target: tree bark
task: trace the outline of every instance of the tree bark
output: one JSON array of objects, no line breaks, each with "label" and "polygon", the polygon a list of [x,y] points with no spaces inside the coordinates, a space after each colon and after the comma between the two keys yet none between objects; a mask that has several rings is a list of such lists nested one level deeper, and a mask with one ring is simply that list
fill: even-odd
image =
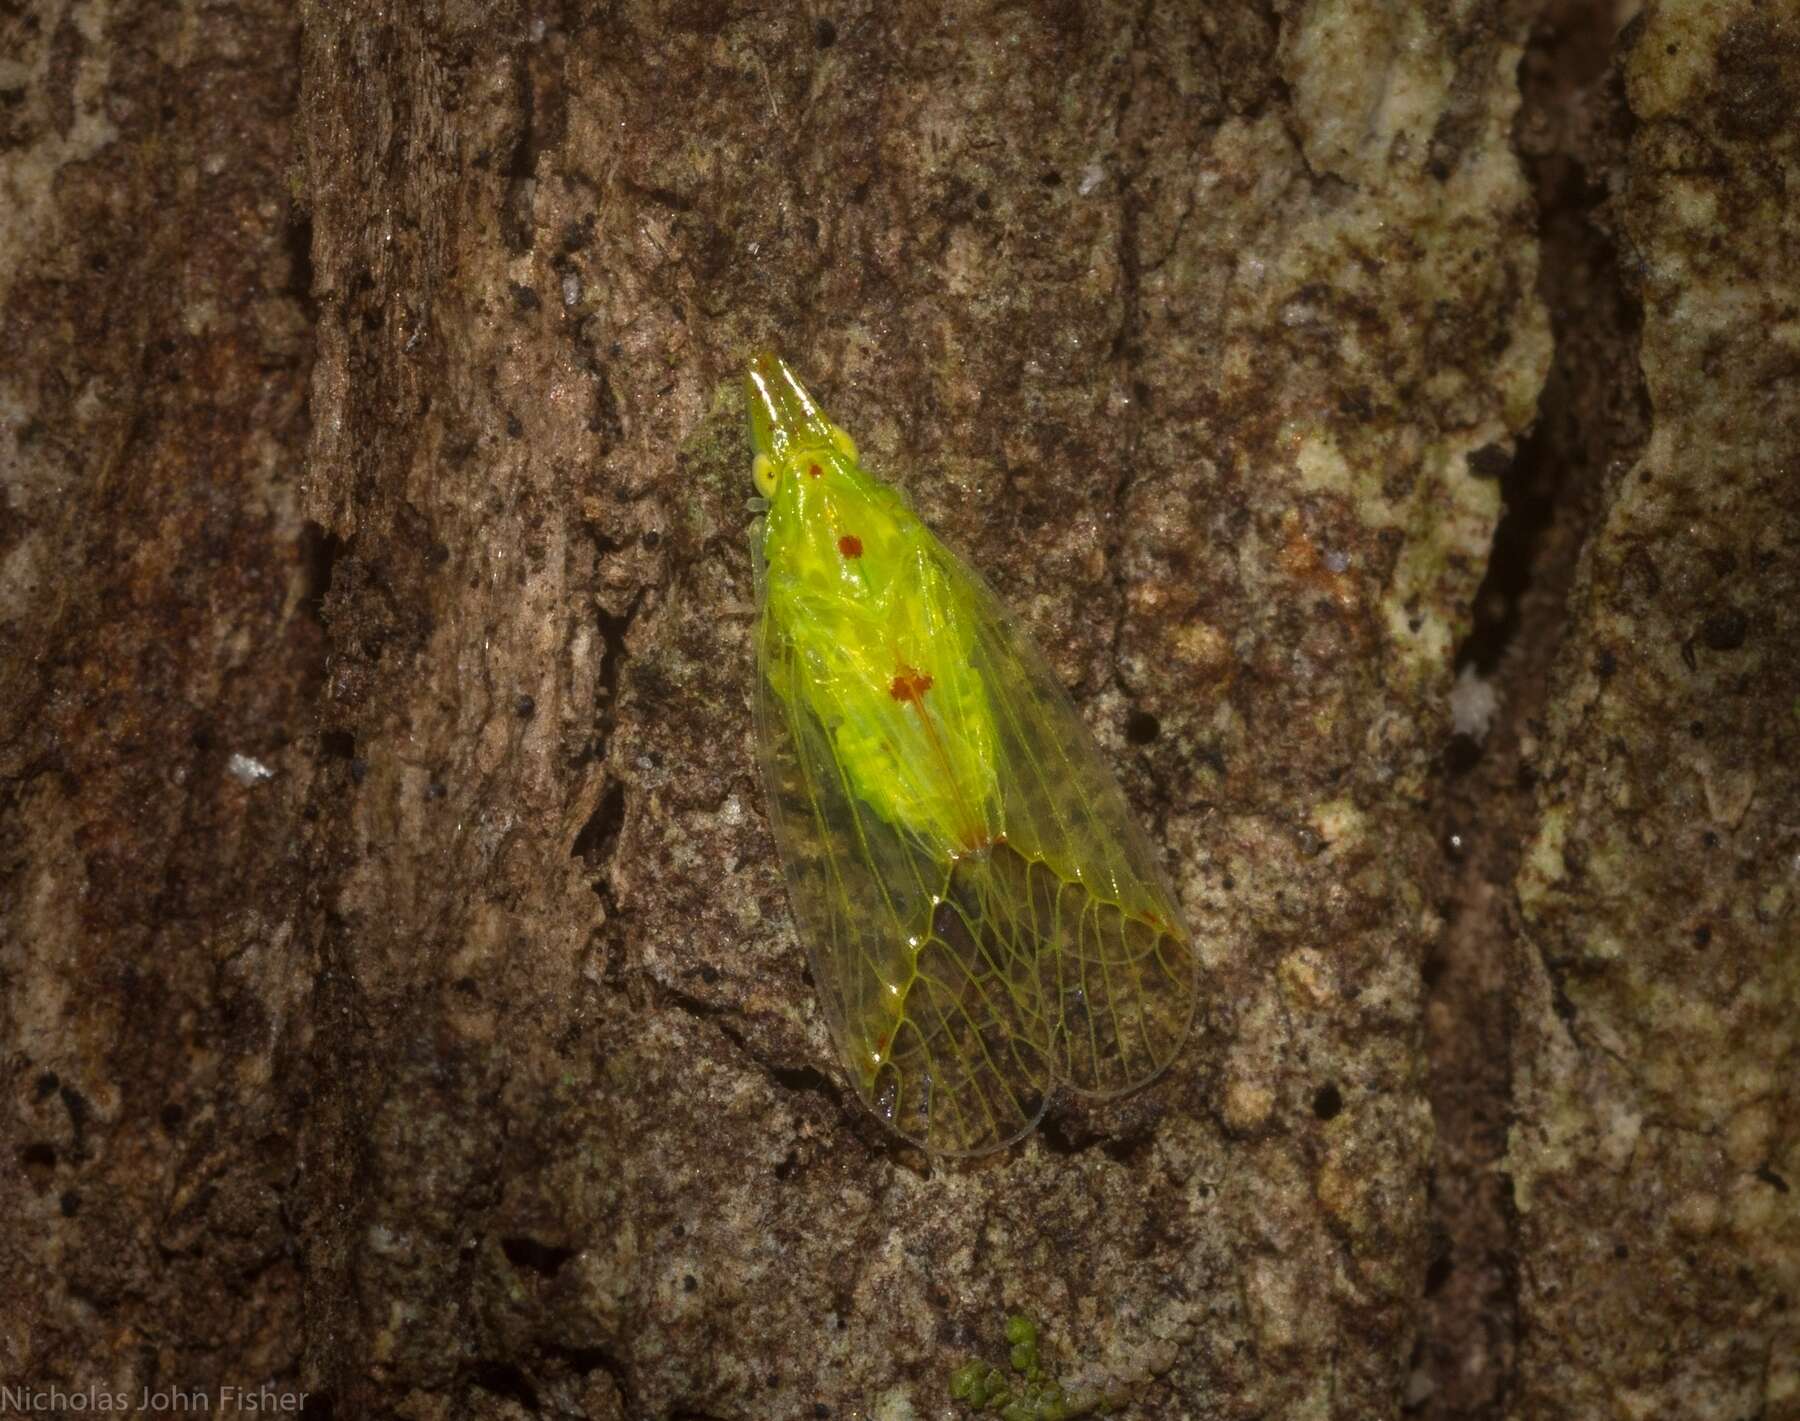
[{"label": "tree bark", "polygon": [[[265,1386],[316,1417],[941,1418],[965,1357],[1004,1359],[1004,1315],[1031,1313],[1060,1378],[1149,1416],[1783,1416],[1800,1407],[1794,882],[1800,846],[1794,245],[1800,17],[1752,1],[1650,7],[1619,35],[1603,6],[1335,3],[749,6],[714,3],[185,4],[42,0],[0,9],[0,981],[5,1062],[0,1385],[153,1399],[146,1415]],[[749,472],[738,374],[757,345],[777,346],[937,531],[985,571],[1063,675],[1167,858],[1205,964],[1202,1016],[1174,1069],[1123,1101],[1060,1100],[1027,1142],[970,1164],[933,1162],[890,1137],[845,1084],[814,1001],[763,815],[751,721]]]},{"label": "tree bark", "polygon": [[1800,442],[1800,9],[1747,5],[1650,7],[1624,33],[1615,62],[1615,155],[1607,217],[1618,240],[1625,287],[1642,311],[1635,354],[1650,418],[1630,449],[1598,471],[1597,513],[1578,560],[1542,718],[1522,730],[1521,762],[1534,784],[1516,871],[1515,1047],[1509,1152],[1520,1288],[1516,1412],[1536,1416],[1800,1416],[1800,940],[1794,901],[1800,858],[1800,496],[1793,455]]}]

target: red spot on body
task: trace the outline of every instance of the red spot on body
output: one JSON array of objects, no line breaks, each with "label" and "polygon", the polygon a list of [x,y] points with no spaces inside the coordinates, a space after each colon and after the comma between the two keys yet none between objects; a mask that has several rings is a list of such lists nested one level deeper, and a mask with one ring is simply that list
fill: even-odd
[{"label": "red spot on body", "polygon": [[808,475],[815,478],[822,476],[820,466],[816,463],[811,463],[808,468]]},{"label": "red spot on body", "polygon": [[846,558],[859,558],[863,552],[863,546],[861,540],[853,534],[847,534],[840,537],[838,541],[838,547],[841,554]]},{"label": "red spot on body", "polygon": [[918,704],[933,685],[933,678],[928,674],[919,672],[914,668],[903,665],[890,686],[890,695],[898,701]]}]

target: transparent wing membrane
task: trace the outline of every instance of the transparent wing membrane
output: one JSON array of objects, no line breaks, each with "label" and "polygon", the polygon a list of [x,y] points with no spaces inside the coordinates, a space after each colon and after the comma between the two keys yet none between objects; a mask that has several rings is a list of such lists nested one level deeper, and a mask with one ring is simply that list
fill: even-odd
[{"label": "transparent wing membrane", "polygon": [[1042,1116],[1053,1080],[1039,986],[1006,923],[995,917],[1009,908],[981,887],[981,860],[959,862],[948,877],[945,896],[931,909],[928,933],[916,954],[916,972],[905,993],[891,1051],[871,1082],[870,1105],[901,1134],[937,1153],[973,1154],[1004,1145],[1028,1132]]},{"label": "transparent wing membrane", "polygon": [[976,576],[958,563],[974,627],[975,663],[991,687],[997,742],[997,778],[1009,855],[994,855],[996,873],[1017,864],[1006,891],[1026,906],[1025,935],[1033,939],[1057,1077],[1075,1090],[1102,1097],[1123,1093],[1145,1084],[1169,1065],[1189,1031],[1198,996],[1197,963],[1171,889],[1096,745],[1049,666]]},{"label": "transparent wing membrane", "polygon": [[994,710],[1002,836],[978,853],[950,854],[859,800],[795,678],[802,674],[792,644],[768,618],[760,630],[758,714],[766,783],[794,910],[832,1033],[854,1084],[869,1107],[901,1135],[936,1154],[974,1154],[1012,1143],[1036,1125],[1056,1084],[1093,1096],[1119,1095],[1147,1083],[1171,1062],[1187,1032],[1196,1001],[1196,962],[1169,890],[1084,726],[1036,651],[1009,630],[990,594],[952,560],[969,593],[959,600],[976,625],[976,653]]}]

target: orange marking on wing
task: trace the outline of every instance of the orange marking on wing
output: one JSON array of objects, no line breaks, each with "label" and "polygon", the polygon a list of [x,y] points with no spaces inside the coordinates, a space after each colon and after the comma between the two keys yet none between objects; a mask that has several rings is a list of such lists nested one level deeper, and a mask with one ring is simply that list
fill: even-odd
[{"label": "orange marking on wing", "polygon": [[895,699],[904,703],[910,703],[922,710],[920,703],[923,697],[933,686],[933,678],[927,673],[922,673],[911,667],[903,664],[890,685],[890,695]]},{"label": "orange marking on wing", "polygon": [[810,477],[817,478],[821,476],[821,467],[816,463],[811,463],[808,468],[808,473]]},{"label": "orange marking on wing", "polygon": [[935,720],[924,704],[924,696],[935,685],[931,675],[902,662],[889,688],[892,697],[916,712],[934,758],[959,814],[971,828],[963,830],[959,836],[967,853],[981,852],[994,842],[967,804],[953,765],[940,737]]},{"label": "orange marking on wing", "polygon": [[861,540],[853,534],[845,534],[838,539],[838,547],[841,554],[846,558],[859,558],[863,552],[863,546]]}]

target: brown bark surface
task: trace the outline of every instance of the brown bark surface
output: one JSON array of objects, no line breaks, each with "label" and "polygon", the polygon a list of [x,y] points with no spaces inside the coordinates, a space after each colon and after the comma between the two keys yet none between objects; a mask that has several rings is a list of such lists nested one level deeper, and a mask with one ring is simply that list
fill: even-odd
[{"label": "brown bark surface", "polygon": [[[1800,863],[1796,219],[1800,16],[1753,0],[1622,13],[1579,4],[844,5],[30,1],[0,5],[0,1142],[0,1409],[106,1394],[150,1415],[266,1385],[317,1417],[879,1418],[952,1417],[946,1379],[1018,1310],[1038,1320],[1054,1373],[1147,1417],[1778,1416],[1800,1413],[1796,867]],[[1167,858],[1205,962],[1202,1017],[1174,1070],[1120,1102],[1059,1101],[1030,1140],[972,1164],[932,1162],[889,1137],[842,1081],[794,937],[755,776],[743,360],[775,344],[938,531],[987,573],[1067,682]]]},{"label": "brown bark surface", "polygon": [[1512,1114],[1506,1163],[1518,1216],[1519,1336],[1516,1411],[1530,1416],[1800,1416],[1800,937],[1794,895],[1800,884],[1800,293],[1800,8],[1730,5],[1651,7],[1626,31],[1615,62],[1620,131],[1608,211],[1642,320],[1637,355],[1650,421],[1636,448],[1599,471],[1598,516],[1580,555],[1542,716],[1520,735],[1534,801],[1517,848]]}]

